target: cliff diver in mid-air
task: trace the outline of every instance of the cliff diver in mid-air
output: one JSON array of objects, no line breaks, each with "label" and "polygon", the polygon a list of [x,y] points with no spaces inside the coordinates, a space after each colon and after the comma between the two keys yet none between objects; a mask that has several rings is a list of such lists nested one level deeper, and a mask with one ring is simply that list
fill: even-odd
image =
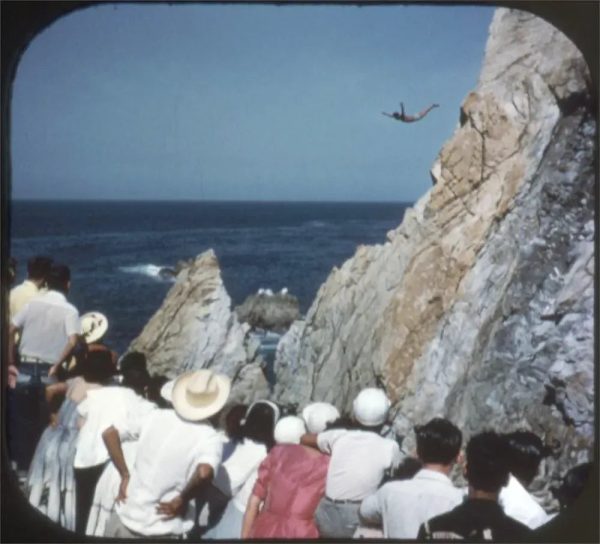
[{"label": "cliff diver in mid-air", "polygon": [[405,114],[403,102],[400,103],[401,108],[401,112],[394,112],[391,114],[384,112],[382,114],[400,121],[408,123],[418,121],[424,117],[434,108],[439,107],[439,104],[433,104],[427,108],[415,115],[409,115]]}]

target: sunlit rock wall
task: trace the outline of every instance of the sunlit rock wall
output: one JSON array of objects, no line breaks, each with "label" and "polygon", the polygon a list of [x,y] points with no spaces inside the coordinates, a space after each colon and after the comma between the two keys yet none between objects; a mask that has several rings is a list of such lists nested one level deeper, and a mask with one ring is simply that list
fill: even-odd
[{"label": "sunlit rock wall", "polygon": [[528,427],[555,447],[555,456],[543,466],[552,479],[590,456],[593,439],[593,414],[594,142],[596,126],[588,90],[588,71],[582,56],[566,37],[541,19],[527,13],[501,8],[494,15],[478,85],[463,101],[457,129],[441,150],[432,168],[433,187],[406,214],[404,220],[383,245],[358,248],[355,256],[333,271],[322,286],[304,321],[296,322],[279,345],[275,365],[277,380],[275,399],[300,405],[308,400],[329,400],[347,412],[358,389],[368,385],[384,385],[393,403],[392,415],[396,431],[412,441],[412,426],[439,415],[451,418],[469,435],[488,427],[503,430]]}]

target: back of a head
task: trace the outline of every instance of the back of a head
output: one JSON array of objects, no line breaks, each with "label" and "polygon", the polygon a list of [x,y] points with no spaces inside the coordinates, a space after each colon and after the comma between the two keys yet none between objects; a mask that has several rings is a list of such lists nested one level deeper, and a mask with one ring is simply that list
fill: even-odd
[{"label": "back of a head", "polygon": [[68,266],[60,264],[55,264],[51,266],[46,278],[49,289],[61,292],[66,294],[67,293],[71,276],[70,270]]},{"label": "back of a head", "polygon": [[533,480],[537,473],[541,460],[547,455],[548,451],[540,438],[532,432],[523,430],[519,430],[505,435],[508,448],[508,461],[509,471],[522,482],[527,485]]},{"label": "back of a head", "polygon": [[278,418],[278,414],[272,405],[267,401],[257,401],[251,405],[247,412],[245,419],[242,426],[242,431],[243,437],[264,444],[267,448],[271,448],[274,444],[274,430],[275,424]]},{"label": "back of a head", "polygon": [[470,487],[477,490],[493,493],[499,492],[501,488],[507,484],[509,472],[507,461],[507,444],[505,438],[492,431],[486,431],[472,437],[467,445],[466,452],[467,461],[466,476]]},{"label": "back of a head", "polygon": [[248,406],[244,404],[235,404],[226,411],[226,415],[224,417],[224,424],[225,430],[230,439],[235,440],[241,440],[243,437],[243,429],[242,422],[247,412]]},{"label": "back of a head", "polygon": [[140,352],[133,351],[124,355],[120,361],[119,365],[121,373],[125,374],[130,371],[135,369],[140,370],[147,370],[147,363],[146,358],[144,354]]},{"label": "back of a head", "polygon": [[424,425],[417,425],[414,429],[416,437],[417,453],[420,460],[424,463],[439,464],[446,465],[450,464],[455,460],[459,453],[462,442],[462,434],[460,430],[448,420],[441,418],[435,418]]},{"label": "back of a head", "polygon": [[328,424],[338,419],[340,416],[339,412],[335,406],[329,403],[323,402],[314,402],[307,405],[302,412],[302,417],[309,433],[318,433],[322,432],[326,429]]},{"label": "back of a head", "polygon": [[354,417],[360,424],[366,428],[375,428],[379,427],[385,423],[390,406],[390,402],[385,393],[382,389],[374,388],[365,388],[357,395],[353,402],[353,413]]},{"label": "back of a head", "polygon": [[592,463],[588,462],[576,466],[568,470],[564,476],[558,489],[554,489],[553,492],[560,504],[561,509],[569,508],[573,504],[583,491],[587,482],[590,477],[592,468]]},{"label": "back of a head", "polygon": [[99,350],[97,351],[91,351],[87,352],[81,361],[77,364],[80,374],[86,382],[103,384],[107,382],[113,377],[116,372],[111,352],[107,350]]},{"label": "back of a head", "polygon": [[53,259],[48,257],[40,256],[35,256],[28,260],[27,266],[28,278],[32,280],[43,280],[47,279],[49,273],[52,265]]},{"label": "back of a head", "polygon": [[168,407],[168,403],[161,395],[161,390],[165,383],[169,381],[166,376],[158,375],[154,375],[149,378],[148,383],[146,395],[147,400],[152,402],[161,408],[165,408]]},{"label": "back of a head", "polygon": [[394,475],[393,479],[398,480],[405,480],[413,478],[415,474],[420,471],[422,467],[422,463],[420,460],[413,457],[406,457],[400,464],[396,470],[394,471]]},{"label": "back of a head", "polygon": [[306,427],[305,422],[301,417],[291,415],[293,416],[287,416],[280,419],[275,426],[274,433],[274,439],[277,444],[299,444],[302,435],[306,433]]},{"label": "back of a head", "polygon": [[325,430],[341,429],[350,430],[357,428],[356,423],[352,419],[352,418],[346,415],[343,415],[338,418],[326,424]]},{"label": "back of a head", "polygon": [[123,377],[122,384],[125,387],[133,389],[137,394],[142,395],[145,389],[150,383],[150,376],[147,370],[146,359],[145,354],[138,352],[130,352],[123,357],[120,363],[120,371]]}]

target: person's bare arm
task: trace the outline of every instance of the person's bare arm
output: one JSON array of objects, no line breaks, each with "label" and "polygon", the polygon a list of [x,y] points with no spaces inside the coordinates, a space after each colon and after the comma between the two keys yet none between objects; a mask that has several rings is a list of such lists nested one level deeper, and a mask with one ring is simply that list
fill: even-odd
[{"label": "person's bare arm", "polygon": [[16,346],[17,348],[16,339],[17,335],[20,333],[21,329],[11,323],[9,327],[8,348],[8,355],[7,360],[8,366],[16,366]]},{"label": "person's bare arm", "polygon": [[301,438],[300,443],[303,445],[318,449],[317,437],[317,433],[305,433]]},{"label": "person's bare arm", "polygon": [[45,388],[45,397],[48,404],[51,403],[55,396],[67,393],[68,386],[65,381],[53,384],[47,385]]},{"label": "person's bare arm", "polygon": [[127,489],[130,477],[129,471],[125,460],[122,448],[121,441],[118,431],[114,426],[111,426],[102,432],[102,437],[110,457],[121,477],[121,482],[119,488],[119,492],[116,501],[120,502],[126,499],[127,493]]},{"label": "person's bare arm", "polygon": [[245,539],[249,538],[250,532],[255,520],[258,515],[260,507],[262,500],[257,496],[253,494],[248,501],[242,524],[241,538]]},{"label": "person's bare arm", "polygon": [[58,361],[55,362],[49,371],[49,376],[53,376],[57,372],[58,368],[63,362],[69,358],[77,344],[80,338],[78,334],[74,334],[69,336],[64,348],[60,356]]},{"label": "person's bare arm", "polygon": [[16,364],[16,339],[21,329],[12,324],[9,325],[8,347],[7,368],[8,378],[7,382],[9,388],[13,389],[16,387],[17,377],[19,373]]},{"label": "person's bare arm", "polygon": [[184,515],[189,502],[194,496],[197,490],[204,485],[212,481],[214,474],[212,466],[201,462],[197,467],[192,476],[180,494],[175,497],[170,501],[164,502],[159,502],[156,508],[156,512],[164,515],[164,520],[172,519],[176,517],[180,517]]}]

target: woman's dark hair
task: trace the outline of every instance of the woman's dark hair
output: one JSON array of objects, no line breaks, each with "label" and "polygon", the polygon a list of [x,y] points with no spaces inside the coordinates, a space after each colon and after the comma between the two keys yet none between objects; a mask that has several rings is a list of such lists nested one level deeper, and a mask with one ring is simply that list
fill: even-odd
[{"label": "woman's dark hair", "polygon": [[242,433],[243,437],[264,444],[269,450],[275,443],[273,434],[275,423],[275,412],[272,406],[265,402],[259,401],[250,406],[242,426]]},{"label": "woman's dark hair", "polygon": [[411,479],[422,468],[423,464],[419,459],[412,457],[405,457],[393,474],[394,480],[404,480]]},{"label": "woman's dark hair", "polygon": [[511,473],[527,486],[536,477],[541,460],[549,454],[549,450],[538,436],[532,432],[523,430],[519,430],[505,435],[508,447],[508,466]]},{"label": "woman's dark hair", "polygon": [[158,375],[154,375],[149,378],[148,383],[146,390],[146,398],[150,401],[154,403],[161,408],[167,408],[169,405],[165,399],[161,395],[161,388],[168,380],[167,376]]},{"label": "woman's dark hair", "polygon": [[244,436],[242,422],[247,412],[248,406],[244,404],[234,404],[227,412],[224,419],[225,430],[228,436],[233,440],[241,440]]},{"label": "woman's dark hair", "polygon": [[91,383],[98,383],[103,384],[107,382],[113,377],[116,372],[111,352],[107,350],[105,351],[89,351],[85,353],[77,363],[77,373],[82,376],[85,381]]},{"label": "woman's dark hair", "polygon": [[466,449],[467,464],[466,475],[469,485],[475,489],[493,493],[499,492],[501,488],[507,484],[509,472],[507,461],[507,443],[505,438],[492,431],[486,431],[474,436],[470,439]]},{"label": "woman's dark hair", "polygon": [[424,425],[419,425],[415,426],[414,430],[416,438],[417,452],[418,457],[423,463],[448,464],[455,460],[459,453],[462,442],[462,434],[460,430],[448,420],[441,418],[434,418]]},{"label": "woman's dark hair", "polygon": [[592,462],[588,462],[575,466],[566,472],[559,487],[552,489],[552,492],[559,502],[561,509],[569,508],[581,494],[590,477],[592,466]]},{"label": "woman's dark hair", "polygon": [[120,372],[124,374],[132,370],[147,370],[147,363],[145,355],[141,352],[133,351],[129,352],[123,356],[120,362]]},{"label": "woman's dark hair", "polygon": [[342,415],[335,420],[330,422],[326,424],[326,430],[339,429],[352,430],[360,428],[358,423],[350,417],[346,415]]},{"label": "woman's dark hair", "polygon": [[397,468],[384,475],[384,477],[380,485],[384,484],[391,481],[405,480],[412,479],[417,472],[421,469],[423,464],[419,459],[412,457],[405,457]]}]

